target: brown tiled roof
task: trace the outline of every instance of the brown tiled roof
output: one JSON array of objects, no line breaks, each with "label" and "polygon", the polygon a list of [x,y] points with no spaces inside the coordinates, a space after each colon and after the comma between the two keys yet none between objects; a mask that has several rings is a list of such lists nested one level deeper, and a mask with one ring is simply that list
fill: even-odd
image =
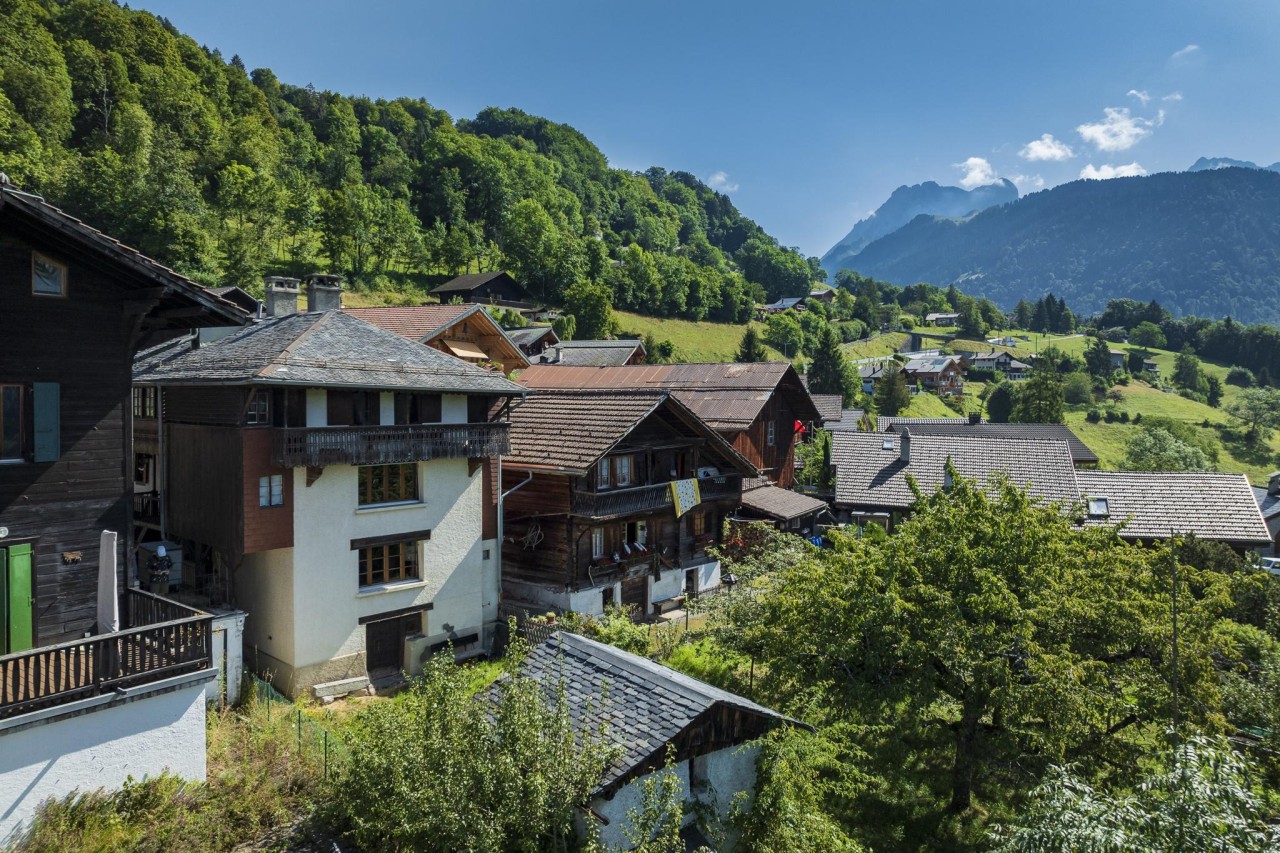
[{"label": "brown tiled roof", "polygon": [[1171,534],[1193,533],[1198,537],[1244,546],[1269,544],[1270,536],[1247,478],[1241,474],[1193,472],[1136,472],[1080,471],[1077,477],[1083,499],[1106,498],[1108,503],[1107,517],[1089,516],[1085,523],[1092,525],[1126,523],[1121,535],[1126,538],[1147,540],[1168,538]]},{"label": "brown tiled roof", "polygon": [[440,329],[457,321],[467,314],[483,310],[479,305],[469,305],[435,304],[418,306],[355,308],[343,308],[343,311],[367,322],[412,340],[421,341]]},{"label": "brown tiled roof", "polygon": [[786,521],[827,508],[826,502],[800,493],[773,485],[766,485],[746,490],[745,482],[741,501],[744,508],[779,520]]},{"label": "brown tiled roof", "polygon": [[843,400],[840,394],[810,394],[811,397],[823,423],[839,421],[843,418]]},{"label": "brown tiled roof", "polygon": [[703,423],[668,391],[661,389],[626,391],[535,391],[511,412],[511,453],[504,457],[504,464],[514,467],[545,467],[573,474],[586,474],[593,465],[653,413],[664,406],[670,408],[692,433],[706,440],[709,448],[715,451],[742,474],[755,475],[755,468],[713,430]]},{"label": "brown tiled roof", "polygon": [[916,501],[905,479],[909,471],[926,496],[944,485],[945,464],[949,457],[961,476],[991,485],[998,474],[1004,473],[1013,485],[1027,489],[1033,496],[1048,501],[1078,501],[1079,493],[1069,447],[1065,441],[923,435],[911,434],[910,462],[900,460],[902,435],[893,433],[833,432],[832,460],[837,470],[835,503],[846,506],[906,509]]},{"label": "brown tiled roof", "polygon": [[516,380],[529,388],[552,389],[634,389],[657,388],[669,389],[700,418],[720,431],[742,430],[753,423],[775,390],[791,390],[799,419],[807,421],[819,419],[818,411],[789,362],[762,362],[758,363],[712,363],[622,366],[614,367],[565,367],[534,365],[520,375]]}]

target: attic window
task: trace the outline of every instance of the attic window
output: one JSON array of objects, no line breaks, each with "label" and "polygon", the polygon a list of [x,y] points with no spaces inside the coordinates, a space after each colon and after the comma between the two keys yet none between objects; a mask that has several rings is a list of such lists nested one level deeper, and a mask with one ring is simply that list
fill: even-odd
[{"label": "attic window", "polygon": [[66,297],[67,267],[37,252],[32,252],[32,293],[37,295]]},{"label": "attic window", "polygon": [[1091,517],[1100,517],[1102,518],[1109,517],[1109,506],[1107,497],[1092,497],[1088,499],[1088,515]]},{"label": "attic window", "polygon": [[884,438],[882,441],[882,449],[892,451],[894,448],[894,444],[892,438]]}]

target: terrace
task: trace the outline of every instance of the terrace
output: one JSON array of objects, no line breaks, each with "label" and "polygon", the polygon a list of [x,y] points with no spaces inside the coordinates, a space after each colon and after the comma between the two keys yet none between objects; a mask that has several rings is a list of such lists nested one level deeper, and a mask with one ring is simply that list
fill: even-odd
[{"label": "terrace", "polygon": [[[581,491],[573,493],[571,510],[574,514],[594,518],[607,518],[659,510],[674,506],[669,481],[649,485],[595,492]],[[704,501],[738,496],[741,491],[741,475],[733,474],[700,479],[698,483],[701,497]]]},{"label": "terrace", "polygon": [[364,465],[393,464],[451,458],[476,458],[503,455],[510,453],[509,423],[503,422],[465,424],[280,428],[273,431],[273,460],[283,467],[323,467],[329,465]]}]

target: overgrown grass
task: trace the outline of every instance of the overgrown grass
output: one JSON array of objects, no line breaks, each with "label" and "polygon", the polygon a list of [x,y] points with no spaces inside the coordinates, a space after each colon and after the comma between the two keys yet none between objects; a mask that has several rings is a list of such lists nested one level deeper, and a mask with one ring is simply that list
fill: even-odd
[{"label": "overgrown grass", "polygon": [[169,775],[126,784],[120,791],[85,791],[43,805],[28,836],[11,849],[16,853],[112,853],[116,851],[225,851],[280,831],[308,814],[323,795],[324,757],[304,737],[301,749],[295,732],[296,712],[291,704],[252,702],[242,708],[210,713],[208,724],[208,780],[204,783],[188,783]]},{"label": "overgrown grass", "polygon": [[938,418],[959,418],[963,416],[952,409],[937,395],[927,392],[923,392],[912,396],[910,405],[899,415],[905,417]]}]

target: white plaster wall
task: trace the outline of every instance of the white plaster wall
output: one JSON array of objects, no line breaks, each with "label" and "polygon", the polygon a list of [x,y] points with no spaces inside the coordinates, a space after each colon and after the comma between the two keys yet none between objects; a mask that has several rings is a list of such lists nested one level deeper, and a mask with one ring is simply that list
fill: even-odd
[{"label": "white plaster wall", "polygon": [[213,657],[212,666],[219,671],[219,677],[206,686],[206,699],[211,702],[220,703],[224,689],[227,705],[238,704],[243,670],[244,627],[247,614],[241,611],[215,612],[211,641]]},{"label": "white plaster wall", "polygon": [[66,717],[15,731],[0,731],[0,845],[21,828],[45,799],[66,797],[72,790],[118,789],[130,774],[136,779],[157,775],[166,770],[187,780],[202,781],[206,778],[206,727],[205,682],[195,681],[173,691],[96,709],[80,716]]},{"label": "white plaster wall", "polygon": [[[508,580],[505,584],[505,591],[509,599],[520,604],[534,605],[534,616],[538,613],[537,609],[561,611],[571,610],[586,615],[602,615],[604,611],[602,590],[607,587],[592,587],[573,592],[565,592],[563,587],[552,587],[524,582]],[[614,584],[614,601],[620,600],[620,584]]]},{"label": "white plaster wall", "polygon": [[[243,646],[249,656],[250,667],[257,670],[259,663],[254,653],[258,650],[280,661],[293,661],[295,654],[294,610],[292,605],[294,598],[294,547],[244,555],[241,567],[236,574],[236,603],[252,616],[245,623]],[[305,486],[305,469],[297,469],[302,478],[295,478],[295,489]]]},{"label": "white plaster wall", "polygon": [[306,427],[320,427],[327,426],[327,391],[323,388],[306,388]]},{"label": "white plaster wall", "polygon": [[[309,666],[365,650],[365,629],[357,623],[359,618],[431,602],[430,632],[444,632],[446,623],[460,633],[482,627],[485,596],[481,538],[483,488],[480,468],[470,475],[466,458],[419,462],[422,502],[394,507],[357,509],[358,475],[355,466],[329,466],[311,486],[307,486],[305,468],[294,469],[294,547],[292,551],[292,648],[285,660],[295,667]],[[420,579],[361,589],[357,576],[358,554],[349,547],[352,539],[395,534],[431,529],[431,537],[420,546]],[[259,625],[253,635],[276,634],[276,625]],[[286,621],[279,622],[282,631],[290,629]]]},{"label": "white plaster wall", "polygon": [[650,577],[649,602],[652,610],[652,604],[681,595],[684,591],[685,569],[678,569],[661,570],[657,579]]},{"label": "white plaster wall", "polygon": [[458,395],[444,394],[442,398],[442,423],[466,423],[468,419],[467,395]]},{"label": "white plaster wall", "polygon": [[395,406],[394,402],[395,398],[393,392],[381,392],[379,396],[380,416],[379,425],[395,425]]},{"label": "white plaster wall", "polygon": [[[710,805],[723,830],[727,829],[726,822],[737,792],[747,792],[753,799],[756,774],[756,764],[759,748],[756,744],[746,744],[717,751],[706,756],[709,788],[694,795],[690,794],[689,761],[682,762],[671,768],[681,782],[683,802],[687,805],[697,801]],[[592,809],[608,820],[608,825],[596,824],[602,846],[608,849],[632,849],[625,832],[629,826],[628,811],[641,808],[644,800],[644,783],[656,774],[649,774],[631,781],[616,793],[612,799],[597,799],[592,804]],[[733,833],[726,833],[725,843],[718,848],[723,853],[734,850]],[[683,825],[690,825],[697,818],[691,813],[685,816]]]},{"label": "white plaster wall", "polygon": [[715,561],[710,563],[705,564],[695,567],[690,570],[695,572],[696,582],[696,591],[701,592],[720,586],[720,561]]}]

